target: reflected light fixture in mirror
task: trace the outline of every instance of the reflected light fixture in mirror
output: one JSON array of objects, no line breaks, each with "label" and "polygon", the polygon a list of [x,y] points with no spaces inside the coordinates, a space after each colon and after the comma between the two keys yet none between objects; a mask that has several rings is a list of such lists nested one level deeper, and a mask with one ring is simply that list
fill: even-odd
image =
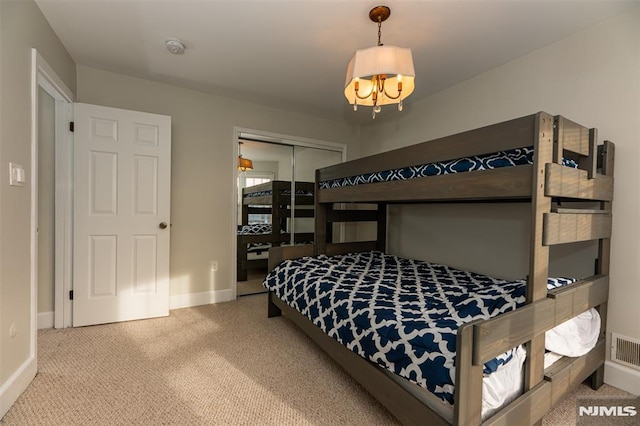
[{"label": "reflected light fixture in mirror", "polygon": [[346,77],[344,93],[349,103],[353,105],[356,112],[358,105],[373,106],[372,116],[374,120],[377,113],[381,112],[382,105],[398,104],[398,110],[403,111],[403,100],[413,92],[415,73],[411,49],[392,46],[384,46],[381,42],[381,25],[390,15],[390,8],[386,6],[376,6],[369,13],[369,18],[378,24],[378,42],[377,46],[357,51],[349,62]]},{"label": "reflected light fixture in mirror", "polygon": [[239,142],[239,152],[237,164],[238,171],[243,172],[247,171],[248,170],[253,170],[253,165],[252,160],[248,159],[242,157],[241,148],[243,142]]}]

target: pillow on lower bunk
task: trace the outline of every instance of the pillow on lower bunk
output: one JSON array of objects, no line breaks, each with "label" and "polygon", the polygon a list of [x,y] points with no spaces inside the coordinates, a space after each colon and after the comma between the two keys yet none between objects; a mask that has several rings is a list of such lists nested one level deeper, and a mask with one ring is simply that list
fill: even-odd
[{"label": "pillow on lower bunk", "polygon": [[601,319],[599,314],[593,307],[579,315],[559,325],[545,333],[545,348],[548,350],[564,356],[573,357],[582,356],[591,350],[597,342],[600,332]]}]

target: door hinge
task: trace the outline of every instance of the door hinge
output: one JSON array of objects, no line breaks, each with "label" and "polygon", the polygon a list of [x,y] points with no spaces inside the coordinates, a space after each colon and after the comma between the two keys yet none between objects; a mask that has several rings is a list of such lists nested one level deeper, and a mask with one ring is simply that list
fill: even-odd
[{"label": "door hinge", "polygon": [[74,122],[72,121],[70,122],[69,123],[69,130],[70,132],[74,132]]},{"label": "door hinge", "polygon": [[74,299],[74,292],[75,291],[71,290],[69,292],[69,299],[72,300]]}]

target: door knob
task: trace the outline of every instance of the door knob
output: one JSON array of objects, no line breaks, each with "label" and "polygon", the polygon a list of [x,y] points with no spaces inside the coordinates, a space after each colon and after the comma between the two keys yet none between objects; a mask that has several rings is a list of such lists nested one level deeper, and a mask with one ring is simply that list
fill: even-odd
[{"label": "door knob", "polygon": [[162,222],[159,224],[159,228],[161,229],[165,229],[167,228],[167,224],[166,222]]}]

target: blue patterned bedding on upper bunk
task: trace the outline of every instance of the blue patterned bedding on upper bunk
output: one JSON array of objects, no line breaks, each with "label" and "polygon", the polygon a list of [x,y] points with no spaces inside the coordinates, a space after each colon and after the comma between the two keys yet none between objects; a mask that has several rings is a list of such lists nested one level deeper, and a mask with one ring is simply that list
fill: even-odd
[{"label": "blue patterned bedding on upper bunk", "polygon": [[[476,319],[486,319],[515,309],[525,304],[526,280],[513,281],[498,279],[437,264],[401,258],[374,251],[335,256],[306,257],[284,261],[267,276],[263,285],[290,306],[300,312],[331,337],[359,355],[428,390],[444,401],[453,404],[457,328],[461,325]],[[486,363],[483,370],[487,374],[492,373],[515,356],[515,349]],[[558,278],[549,280],[548,289],[572,283],[574,279]]]},{"label": "blue patterned bedding on upper bunk", "polygon": [[[273,190],[264,190],[266,191],[251,192],[245,193],[243,197],[249,198],[258,197],[269,196],[273,194]],[[300,196],[312,196],[314,195],[312,191],[304,190],[296,190],[295,195]],[[281,193],[283,195],[291,195],[291,190],[282,190]]]},{"label": "blue patterned bedding on upper bunk", "polygon": [[[444,161],[412,166],[384,171],[372,172],[359,175],[320,182],[319,189],[327,189],[373,183],[410,179],[474,171],[490,170],[505,167],[510,167],[529,164],[533,164],[534,146],[518,148],[486,154],[477,155]],[[578,164],[574,160],[563,158],[563,166],[578,168]]]}]

